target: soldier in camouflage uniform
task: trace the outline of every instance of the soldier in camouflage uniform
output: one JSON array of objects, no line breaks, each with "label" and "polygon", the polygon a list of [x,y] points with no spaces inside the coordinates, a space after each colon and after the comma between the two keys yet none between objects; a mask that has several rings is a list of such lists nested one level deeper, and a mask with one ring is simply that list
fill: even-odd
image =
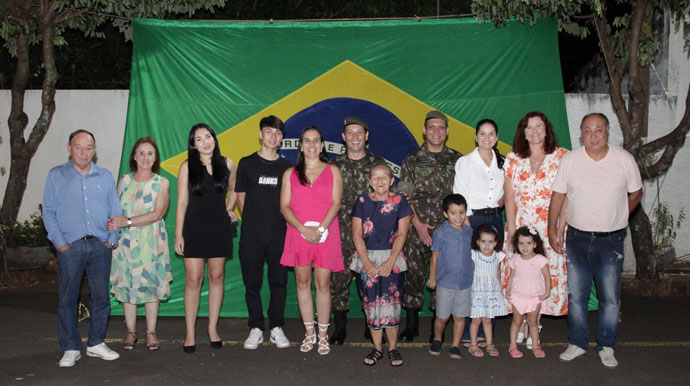
[{"label": "soldier in camouflage uniform", "polygon": [[448,133],[448,118],[440,111],[430,111],[426,117],[423,130],[425,141],[421,147],[408,155],[403,162],[400,178],[401,190],[408,189],[413,191],[407,192],[411,199],[415,213],[403,252],[407,258],[408,267],[403,304],[407,312],[407,324],[400,336],[400,340],[411,341],[419,334],[418,326],[419,322],[418,315],[423,306],[425,285],[431,256],[430,244],[433,230],[443,224],[444,220],[442,202],[446,195],[451,194],[455,175],[455,162],[461,157],[460,153],[445,146]]},{"label": "soldier in camouflage uniform", "polygon": [[373,154],[366,149],[366,142],[368,138],[368,126],[362,119],[355,117],[347,117],[344,122],[342,137],[346,147],[346,152],[333,159],[331,163],[340,168],[343,180],[343,189],[342,204],[338,214],[341,236],[341,241],[345,270],[332,273],[331,284],[332,306],[334,317],[335,330],[330,339],[330,344],[343,344],[346,336],[347,313],[349,309],[350,287],[353,277],[353,272],[349,268],[355,249],[352,237],[352,223],[350,214],[357,196],[370,190],[368,177],[370,169],[375,164],[385,162],[382,158]]}]

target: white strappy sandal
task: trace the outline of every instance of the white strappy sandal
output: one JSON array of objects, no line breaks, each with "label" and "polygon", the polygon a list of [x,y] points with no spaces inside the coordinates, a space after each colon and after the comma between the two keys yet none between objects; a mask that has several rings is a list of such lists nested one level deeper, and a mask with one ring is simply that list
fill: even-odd
[{"label": "white strappy sandal", "polygon": [[[330,353],[330,346],[328,340],[328,336],[327,334],[324,336],[319,335],[318,348],[318,353],[321,355],[326,355]],[[319,333],[328,331],[329,323],[324,324],[318,323],[318,327]]]},{"label": "white strappy sandal", "polygon": [[[305,337],[300,346],[300,352],[308,352],[312,350],[314,345],[316,342],[316,331],[314,330],[315,322],[316,321],[303,322],[305,329]],[[312,334],[308,334],[310,328],[313,330]]]}]

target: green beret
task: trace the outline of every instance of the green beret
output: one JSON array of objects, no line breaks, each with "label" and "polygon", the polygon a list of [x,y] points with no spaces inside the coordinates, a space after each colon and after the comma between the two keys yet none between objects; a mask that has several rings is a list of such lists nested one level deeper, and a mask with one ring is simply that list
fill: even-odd
[{"label": "green beret", "polygon": [[430,119],[439,119],[443,120],[446,124],[447,126],[448,122],[448,119],[446,115],[441,112],[437,110],[433,110],[429,112],[428,112],[425,119],[425,122]]},{"label": "green beret", "polygon": [[349,125],[356,124],[362,126],[367,132],[369,128],[367,124],[360,118],[352,116],[353,117],[349,117],[345,118],[344,123],[344,128]]}]

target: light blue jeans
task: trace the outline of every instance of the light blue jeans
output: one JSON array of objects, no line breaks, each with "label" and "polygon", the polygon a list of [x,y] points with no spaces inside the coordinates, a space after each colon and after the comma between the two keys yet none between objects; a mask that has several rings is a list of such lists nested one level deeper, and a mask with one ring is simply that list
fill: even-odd
[{"label": "light blue jeans", "polygon": [[592,282],[594,279],[599,299],[598,320],[596,330],[597,352],[604,347],[615,348],[615,343],[619,322],[619,304],[621,288],[621,275],[624,258],[623,252],[625,233],[624,229],[604,235],[585,232],[569,227],[566,236],[566,255],[568,274],[568,326],[570,343],[586,350],[588,346],[589,337],[587,311]]}]

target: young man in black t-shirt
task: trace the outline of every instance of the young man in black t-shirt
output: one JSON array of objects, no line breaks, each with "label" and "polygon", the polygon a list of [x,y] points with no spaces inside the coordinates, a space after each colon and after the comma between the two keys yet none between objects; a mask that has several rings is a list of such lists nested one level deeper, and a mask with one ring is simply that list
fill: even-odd
[{"label": "young man in black t-shirt", "polygon": [[282,176],[285,170],[293,165],[278,154],[285,131],[284,123],[278,118],[272,115],[261,119],[259,134],[262,149],[241,159],[238,165],[235,191],[237,195],[237,204],[242,216],[242,221],[239,254],[244,284],[246,289],[245,295],[249,316],[248,325],[251,330],[244,344],[244,349],[256,349],[263,341],[264,320],[263,307],[260,293],[263,281],[264,262],[268,263],[268,279],[270,290],[270,301],[268,311],[270,322],[270,341],[280,348],[289,347],[290,343],[282,330],[286,297],[287,268],[280,264],[286,232],[286,224],[280,212],[280,196]]}]

